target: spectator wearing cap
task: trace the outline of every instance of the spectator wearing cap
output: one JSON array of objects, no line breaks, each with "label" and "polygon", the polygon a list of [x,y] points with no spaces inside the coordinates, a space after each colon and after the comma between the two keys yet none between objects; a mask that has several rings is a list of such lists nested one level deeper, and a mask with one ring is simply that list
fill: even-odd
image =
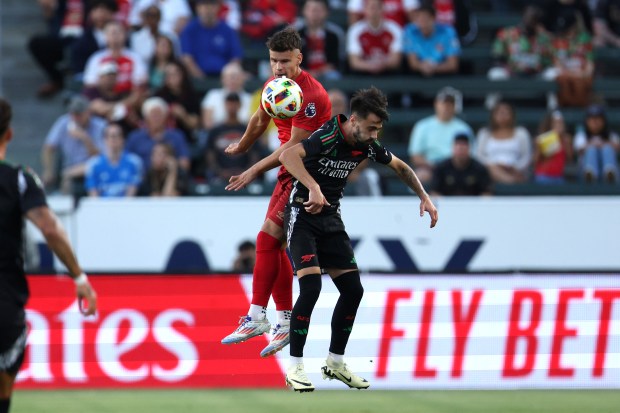
[{"label": "spectator wearing cap", "polygon": [[410,137],[408,151],[411,163],[421,181],[430,183],[432,176],[432,169],[435,164],[448,158],[452,155],[452,146],[454,137],[461,132],[473,139],[473,132],[470,126],[455,115],[460,109],[462,99],[460,92],[450,86],[440,90],[436,96],[434,103],[435,114],[420,120],[414,125]]},{"label": "spectator wearing cap", "polygon": [[511,104],[505,101],[501,101],[494,106],[490,113],[489,124],[478,131],[476,142],[476,158],[488,168],[492,179],[495,183],[506,184],[524,183],[528,177],[529,168],[532,162],[531,138],[527,129],[517,124],[515,109]]},{"label": "spectator wearing cap", "polygon": [[[74,96],[68,104],[68,113],[61,116],[56,120],[46,137],[42,151],[43,179],[46,186],[50,188],[56,187],[57,179],[59,175],[61,179],[60,191],[68,195],[72,190],[72,184],[74,180],[83,179],[87,160],[92,156],[98,154],[103,148],[103,131],[107,122],[100,118],[91,116],[88,99],[82,96]],[[57,152],[60,152],[61,161],[60,175],[57,170]]]},{"label": "spectator wearing cap", "polygon": [[206,76],[219,76],[224,66],[233,61],[240,62],[243,54],[239,37],[236,31],[218,16],[221,6],[219,0],[197,0],[196,5],[196,17],[187,25],[180,35],[182,59],[192,77],[197,78],[202,78]]},{"label": "spectator wearing cap", "polygon": [[431,195],[458,196],[468,196],[491,195],[492,191],[492,185],[490,176],[486,167],[471,156],[470,143],[470,137],[464,133],[458,133],[454,138],[452,148],[452,157],[440,162],[434,167],[433,176],[431,187]]},{"label": "spectator wearing cap", "polygon": [[135,95],[132,95],[127,92],[117,92],[116,87],[118,72],[118,65],[113,61],[108,61],[100,65],[98,69],[98,80],[96,85],[84,88],[83,95],[90,100],[90,111],[95,115],[104,118],[109,121],[121,122],[124,130],[130,130],[138,126],[137,107],[138,103]]},{"label": "spectator wearing cap", "polygon": [[104,133],[104,142],[105,150],[100,154],[93,157],[87,162],[86,171],[85,187],[89,197],[130,197],[136,195],[142,176],[142,162],[138,156],[124,150],[125,143],[123,130],[121,124],[111,123],[106,126]]},{"label": "spectator wearing cap", "polygon": [[151,97],[144,102],[142,106],[142,115],[144,119],[145,127],[132,131],[128,136],[127,141],[126,150],[139,156],[141,158],[145,171],[150,168],[151,153],[156,142],[165,142],[172,146],[178,158],[179,166],[185,171],[189,170],[190,163],[189,156],[189,149],[186,141],[181,131],[175,128],[171,128],[167,126],[169,111],[169,106],[161,97]]},{"label": "spectator wearing cap", "polygon": [[576,133],[574,140],[574,149],[578,156],[582,177],[585,182],[601,182],[618,183],[618,154],[620,151],[620,136],[615,132],[610,130],[609,124],[607,118],[605,108],[597,103],[588,107],[585,114],[585,120],[583,130]]},{"label": "spectator wearing cap", "polygon": [[230,177],[241,173],[255,163],[261,158],[261,149],[260,145],[253,145],[248,152],[237,155],[229,155],[225,153],[225,149],[232,143],[239,141],[243,135],[247,126],[246,122],[239,121],[238,115],[241,104],[240,96],[235,92],[230,92],[225,97],[224,107],[226,115],[224,122],[214,128],[210,131],[204,153],[204,157],[206,164],[205,176],[209,182],[213,182],[222,184],[227,183]]},{"label": "spectator wearing cap", "polygon": [[457,73],[459,69],[459,58],[461,51],[459,40],[453,27],[436,22],[436,11],[431,5],[423,5],[415,11],[413,20],[405,27],[403,39],[403,50],[407,60],[408,67],[412,72],[426,77]]},{"label": "spectator wearing cap", "polygon": [[562,113],[558,110],[554,110],[546,113],[541,122],[539,128],[539,135],[535,138],[534,145],[534,179],[537,184],[561,184],[565,182],[564,173],[566,164],[572,162],[573,158],[572,137],[566,128],[566,124]]},{"label": "spectator wearing cap", "polygon": [[239,96],[240,102],[239,111],[237,115],[240,122],[247,123],[251,115],[251,95],[243,89],[247,77],[241,66],[238,62],[232,62],[225,65],[220,76],[221,88],[210,89],[205,95],[201,103],[202,122],[202,126],[208,131],[226,121],[228,116],[224,104],[225,97],[231,93],[235,93]]}]

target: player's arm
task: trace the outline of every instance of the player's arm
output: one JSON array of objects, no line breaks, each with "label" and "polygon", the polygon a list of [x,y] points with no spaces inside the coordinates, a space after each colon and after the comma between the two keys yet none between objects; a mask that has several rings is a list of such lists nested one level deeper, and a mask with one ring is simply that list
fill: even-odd
[{"label": "player's arm", "polygon": [[279,160],[283,164],[288,172],[303,184],[309,191],[309,199],[304,204],[306,211],[312,214],[320,213],[324,205],[330,206],[322,192],[319,185],[306,169],[303,162],[303,158],[307,155],[303,145],[299,143],[295,145],[287,148],[280,153]]},{"label": "player's arm", "polygon": [[259,106],[255,113],[251,116],[246,129],[240,141],[231,144],[225,149],[225,153],[232,155],[246,153],[255,142],[261,137],[268,127],[271,120],[271,117]]},{"label": "player's arm", "polygon": [[310,136],[311,132],[301,128],[296,127],[292,127],[290,140],[278,148],[269,155],[253,165],[241,174],[230,178],[229,183],[226,188],[228,190],[240,190],[250,183],[263,173],[280,165],[281,164],[279,158],[283,151],[297,144]]},{"label": "player's arm", "polygon": [[421,201],[420,204],[420,216],[424,216],[424,211],[428,212],[431,218],[431,222],[430,227],[432,228],[436,225],[438,218],[438,214],[437,210],[428,194],[425,190],[412,168],[396,156],[392,155],[392,160],[387,164],[407,186],[413,190],[417,194]]},{"label": "player's arm", "polygon": [[86,299],[89,306],[82,313],[86,315],[91,315],[95,313],[97,300],[96,294],[90,285],[77,260],[74,254],[67,236],[56,216],[47,206],[40,206],[31,209],[26,212],[26,218],[32,222],[41,232],[50,248],[67,268],[70,275],[76,282],[76,291],[79,300]]}]

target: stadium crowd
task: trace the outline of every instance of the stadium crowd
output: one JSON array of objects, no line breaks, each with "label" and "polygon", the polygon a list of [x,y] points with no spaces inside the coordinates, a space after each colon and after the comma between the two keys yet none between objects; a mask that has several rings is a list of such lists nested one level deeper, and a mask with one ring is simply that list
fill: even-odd
[{"label": "stadium crowd", "polygon": [[[65,113],[50,127],[43,149],[43,179],[48,189],[78,196],[174,196],[210,193],[278,146],[273,128],[247,154],[231,157],[223,153],[230,142],[238,141],[260,98],[260,85],[271,75],[265,41],[275,31],[290,24],[296,26],[304,41],[302,67],[324,83],[355,76],[363,81],[358,87],[380,86],[381,80],[396,76],[405,82],[398,93],[388,93],[391,108],[411,109],[433,108],[435,113],[420,119],[411,114],[410,123],[386,130],[384,142],[402,158],[407,159],[435,195],[492,195],[494,186],[531,182],[539,185],[560,184],[570,181],[617,184],[620,137],[613,131],[605,96],[595,89],[594,81],[606,68],[596,58],[596,50],[620,47],[620,0],[471,1],[465,0],[196,0],[39,0],[49,32],[31,37],[28,49],[49,80],[37,91],[41,100],[70,90]],[[526,99],[513,100],[490,88],[480,102],[450,86],[454,76],[482,77],[498,84],[513,79],[536,79],[555,84],[548,92],[528,91]],[[385,191],[384,179],[368,168],[351,178],[361,181],[351,187],[360,194],[380,194]],[[499,16],[521,16],[506,27],[493,27],[490,35],[476,16],[484,11]],[[431,78],[446,80],[430,99],[416,92],[416,84]],[[470,122],[462,115],[470,106],[486,108],[488,122]],[[530,107],[540,109],[536,123],[521,124],[518,112]],[[468,50],[483,47],[488,49],[488,59],[465,59]],[[329,91],[335,107],[341,107],[349,92],[335,89]],[[578,122],[567,122],[564,110],[580,110]],[[262,182],[269,183],[275,177],[267,173]]]}]

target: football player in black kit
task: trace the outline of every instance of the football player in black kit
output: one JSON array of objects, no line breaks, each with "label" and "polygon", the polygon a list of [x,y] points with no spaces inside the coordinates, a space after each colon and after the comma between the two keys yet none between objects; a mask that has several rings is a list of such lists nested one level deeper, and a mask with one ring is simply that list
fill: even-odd
[{"label": "football player in black kit", "polygon": [[[74,280],[80,309],[84,315],[93,315],[96,310],[96,295],[76,258],[66,235],[54,213],[48,208],[40,180],[28,169],[11,165],[5,161],[7,146],[13,135],[10,125],[12,114],[11,106],[4,100],[0,98],[0,413],[8,413],[15,378],[23,361],[27,334],[25,312],[24,308],[29,295],[24,269],[23,246],[23,233],[24,217],[31,221],[43,234],[49,247],[61,260]],[[86,300],[86,306],[82,308],[82,300]]]},{"label": "football player in black kit", "polygon": [[329,274],[340,293],[331,321],[331,339],[328,358],[322,369],[323,378],[340,380],[351,388],[364,389],[369,387],[368,381],[349,370],[343,359],[345,350],[363,293],[360,277],[351,244],[340,215],[339,203],[350,172],[366,158],[389,166],[420,198],[420,217],[427,211],[431,218],[430,228],[434,227],[438,219],[438,212],[413,170],[404,162],[389,152],[377,139],[384,121],[388,121],[387,100],[384,94],[374,87],[356,92],[351,100],[351,116],[338,115],[326,123],[307,139],[283,152],[279,159],[295,179],[286,212],[285,223],[288,244],[300,286],[300,293],[292,311],[290,347],[291,365],[287,370],[286,382],[293,390],[302,392],[313,391],[314,387],[305,373],[303,363],[303,350],[308,332],[311,315],[321,290],[321,267]]}]

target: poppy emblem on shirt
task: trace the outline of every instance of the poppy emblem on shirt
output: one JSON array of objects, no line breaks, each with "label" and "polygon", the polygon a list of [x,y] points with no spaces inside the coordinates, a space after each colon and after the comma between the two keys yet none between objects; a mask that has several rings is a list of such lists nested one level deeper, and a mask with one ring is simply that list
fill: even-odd
[{"label": "poppy emblem on shirt", "polygon": [[305,113],[306,117],[311,118],[315,116],[316,114],[316,110],[315,103],[308,103],[307,108],[306,106]]}]

